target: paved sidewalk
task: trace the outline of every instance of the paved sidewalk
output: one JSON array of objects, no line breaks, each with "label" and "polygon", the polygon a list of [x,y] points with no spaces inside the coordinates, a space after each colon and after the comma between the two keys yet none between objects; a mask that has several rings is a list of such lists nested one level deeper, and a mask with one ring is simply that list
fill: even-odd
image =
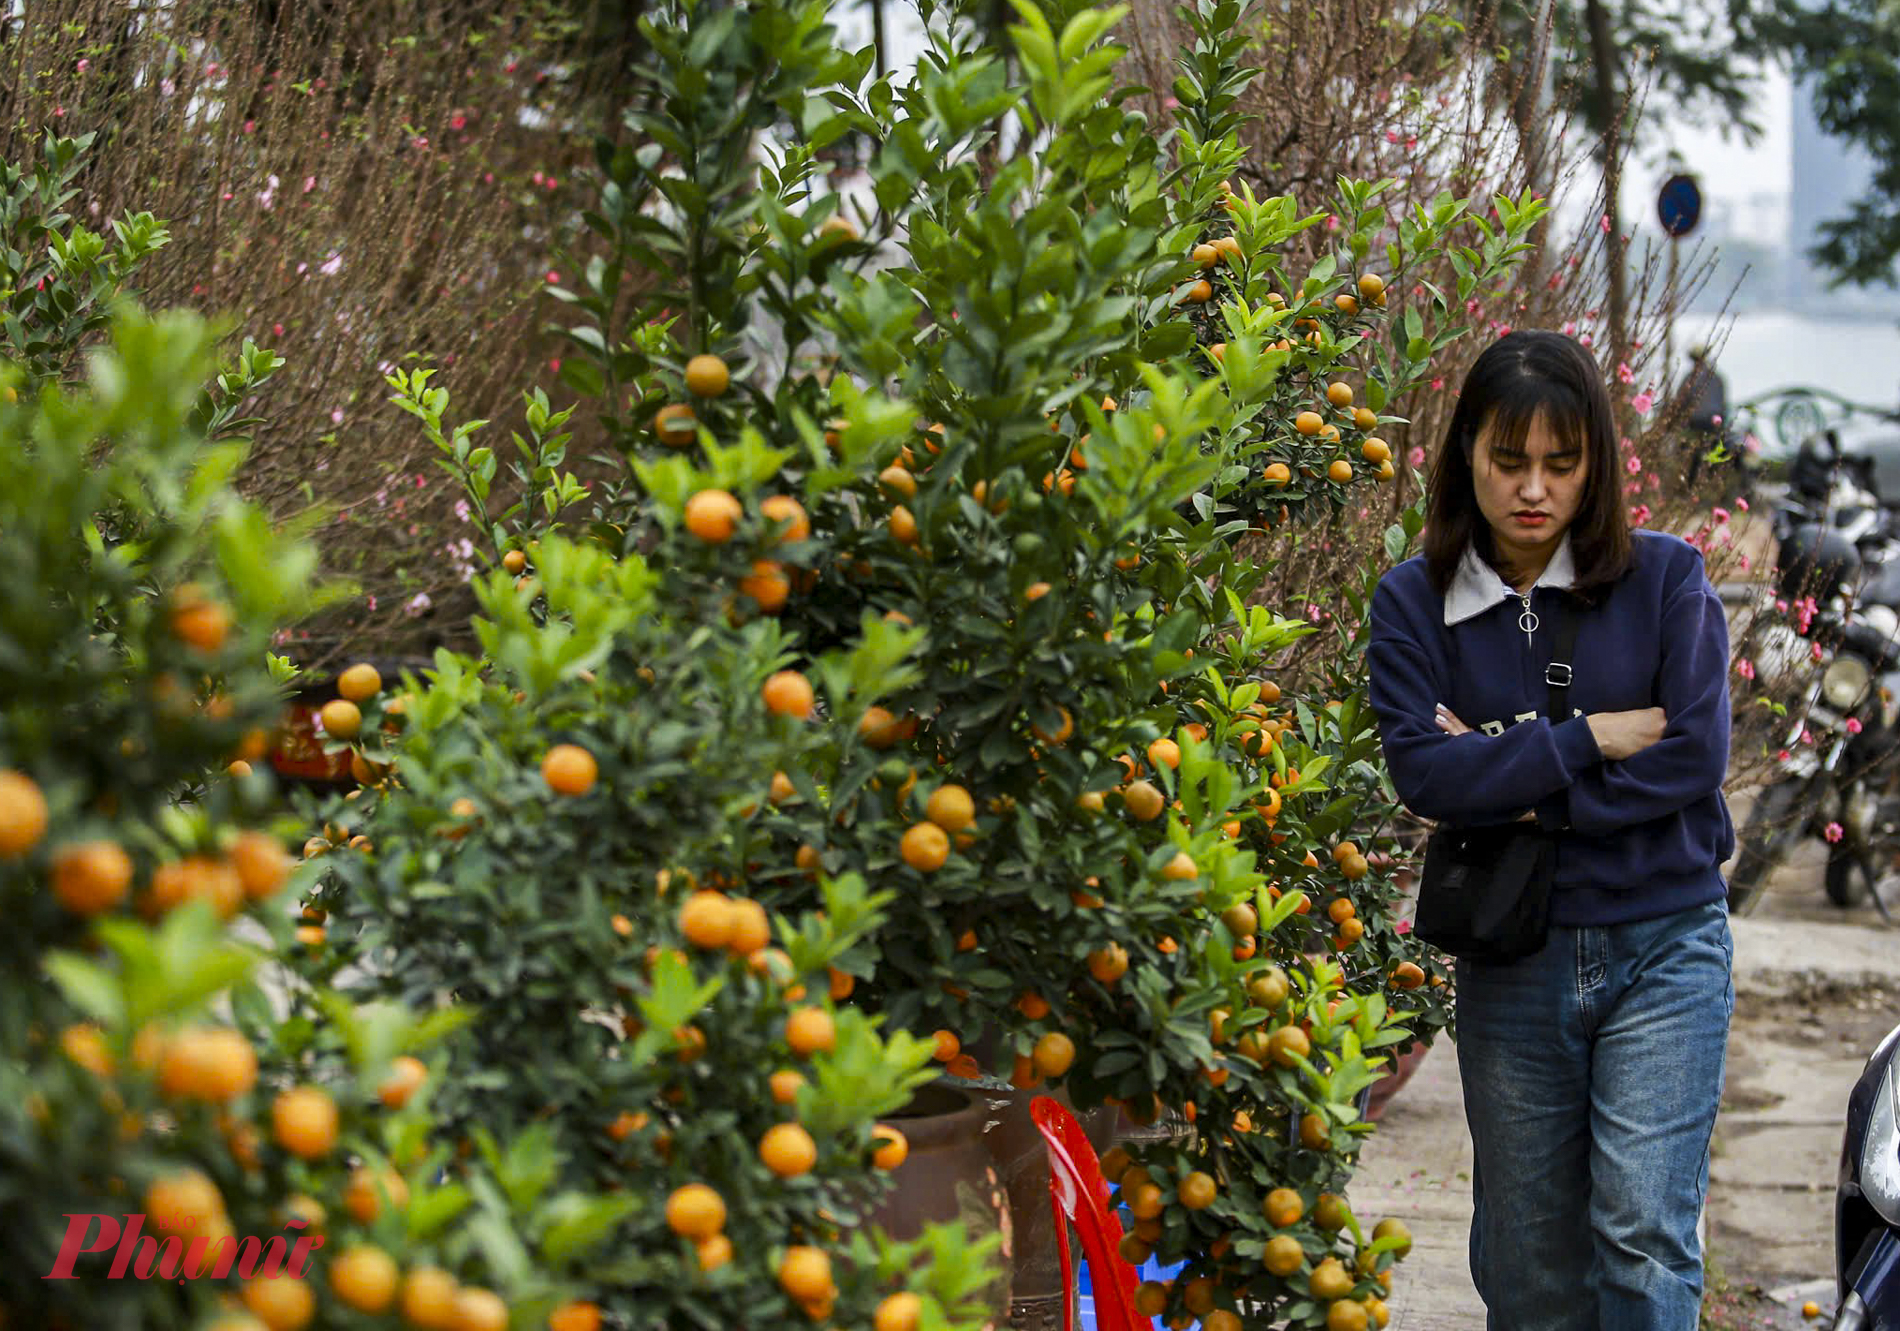
[{"label": "paved sidewalk", "polygon": [[1485,1311],[1469,1276],[1467,1241],[1472,1210],[1469,1177],[1473,1151],[1466,1127],[1455,1046],[1441,1037],[1389,1105],[1368,1142],[1348,1192],[1356,1214],[1366,1226],[1390,1215],[1404,1220],[1413,1233],[1413,1252],[1399,1265],[1389,1305],[1392,1326],[1403,1331],[1482,1331]]},{"label": "paved sidewalk", "polygon": [[[1800,1327],[1799,1306],[1810,1297],[1832,1312],[1832,1198],[1845,1098],[1873,1042],[1900,1018],[1900,965],[1893,933],[1864,923],[1872,908],[1849,914],[1807,901],[1821,894],[1808,876],[1789,871],[1773,913],[1733,922],[1738,999],[1723,1108],[1717,1124],[1707,1221],[1707,1247],[1725,1276],[1742,1290],[1746,1314],[1714,1326]],[[1349,1191],[1356,1214],[1368,1225],[1389,1214],[1405,1220],[1414,1235],[1414,1251],[1400,1267],[1390,1304],[1396,1331],[1483,1331],[1486,1316],[1467,1269],[1471,1153],[1454,1044],[1441,1038],[1392,1102],[1368,1143]]]}]

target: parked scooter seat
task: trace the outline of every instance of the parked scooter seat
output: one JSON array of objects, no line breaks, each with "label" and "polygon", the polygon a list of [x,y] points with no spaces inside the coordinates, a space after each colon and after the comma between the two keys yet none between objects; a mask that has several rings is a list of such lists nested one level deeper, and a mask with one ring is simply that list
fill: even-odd
[{"label": "parked scooter seat", "polygon": [[1781,542],[1779,554],[1780,576],[1776,585],[1780,595],[1791,598],[1805,595],[1826,596],[1835,586],[1857,579],[1862,559],[1854,542],[1837,532],[1816,523],[1807,523],[1793,529]]},{"label": "parked scooter seat", "polygon": [[1900,609],[1900,560],[1891,560],[1879,566],[1861,590],[1857,600],[1861,606],[1882,606]]}]

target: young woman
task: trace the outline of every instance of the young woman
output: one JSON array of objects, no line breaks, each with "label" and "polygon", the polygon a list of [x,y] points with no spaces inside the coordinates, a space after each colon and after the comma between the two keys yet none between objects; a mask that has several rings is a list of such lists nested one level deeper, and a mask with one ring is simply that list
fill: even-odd
[{"label": "young woman", "polygon": [[[1470,1265],[1494,1331],[1695,1331],[1703,1282],[1698,1225],[1733,1004],[1732,949],[1720,866],[1733,851],[1733,828],[1721,793],[1730,743],[1726,617],[1697,551],[1675,536],[1629,530],[1612,410],[1595,360],[1573,340],[1550,332],[1512,332],[1488,347],[1472,368],[1432,473],[1424,552],[1383,577],[1372,607],[1370,696],[1397,794],[1417,815],[1456,826],[1531,819],[1560,833],[1551,929],[1543,950],[1511,964],[1457,964],[1457,1048],[1475,1157]],[[1569,717],[1546,717],[1552,612],[1567,597],[1577,617]]]}]

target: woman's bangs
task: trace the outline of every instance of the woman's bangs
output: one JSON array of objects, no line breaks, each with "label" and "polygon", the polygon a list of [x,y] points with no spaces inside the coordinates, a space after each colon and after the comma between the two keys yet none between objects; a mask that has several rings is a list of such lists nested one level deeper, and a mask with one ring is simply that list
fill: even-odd
[{"label": "woman's bangs", "polygon": [[1501,396],[1479,431],[1489,439],[1492,456],[1516,460],[1526,456],[1529,433],[1540,417],[1552,434],[1556,452],[1573,451],[1587,455],[1588,449],[1582,404],[1562,385],[1526,376],[1513,386],[1514,392]]}]

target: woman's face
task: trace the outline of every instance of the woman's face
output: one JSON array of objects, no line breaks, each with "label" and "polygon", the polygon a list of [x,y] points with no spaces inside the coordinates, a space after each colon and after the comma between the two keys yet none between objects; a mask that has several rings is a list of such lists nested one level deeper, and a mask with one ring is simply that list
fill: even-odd
[{"label": "woman's face", "polygon": [[1527,430],[1522,454],[1493,452],[1494,433],[1488,423],[1481,429],[1473,450],[1473,472],[1478,506],[1490,528],[1498,558],[1513,568],[1542,570],[1579,511],[1587,479],[1587,459],[1579,446],[1565,445],[1550,429],[1541,413]]}]

